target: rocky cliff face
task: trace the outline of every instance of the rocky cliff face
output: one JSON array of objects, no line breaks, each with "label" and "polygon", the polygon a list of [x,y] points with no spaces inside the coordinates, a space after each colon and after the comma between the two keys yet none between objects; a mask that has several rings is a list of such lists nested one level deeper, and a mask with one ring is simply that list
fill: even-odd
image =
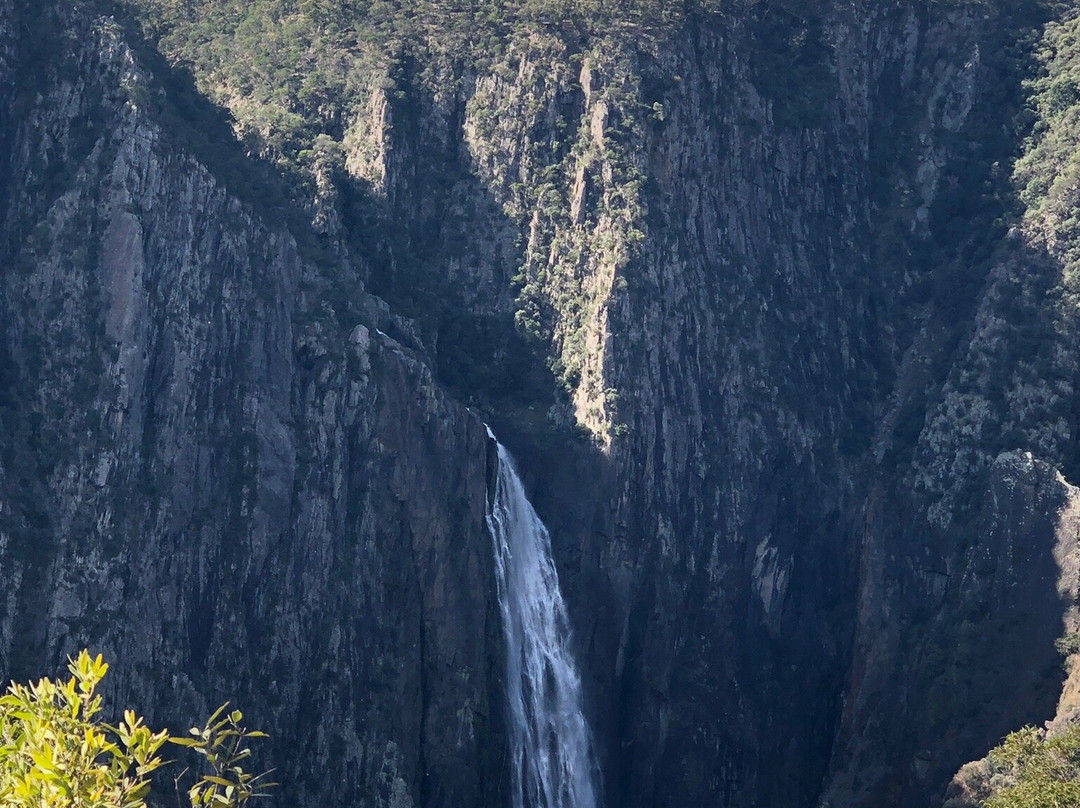
[{"label": "rocky cliff face", "polygon": [[[905,9],[882,3],[860,13],[832,10],[814,26],[796,14],[715,20],[681,41],[598,38],[582,48],[536,33],[521,41],[492,77],[465,81],[461,98],[432,97],[417,130],[438,132],[440,153],[464,152],[519,234],[518,322],[551,346],[552,366],[569,389],[566,415],[595,434],[610,487],[591,491],[599,506],[572,524],[549,502],[552,518],[573,535],[565,577],[589,593],[577,595],[590,657],[609,760],[607,787],[616,804],[813,804],[854,804],[927,799],[963,757],[952,745],[975,751],[1020,714],[1037,713],[1049,690],[1013,686],[1034,657],[1024,656],[956,696],[944,721],[923,712],[929,696],[947,702],[954,662],[942,666],[920,634],[937,624],[936,646],[952,647],[975,594],[950,578],[970,550],[948,534],[957,495],[972,500],[960,520],[977,536],[998,518],[981,506],[985,472],[1006,443],[972,431],[954,379],[980,375],[985,385],[1010,375],[1002,366],[968,369],[979,351],[1016,352],[1021,331],[1049,314],[1031,290],[1023,322],[991,291],[1009,271],[969,257],[974,248],[946,232],[960,221],[980,228],[994,178],[989,163],[1009,160],[1009,146],[977,142],[988,129],[1012,126],[1017,103],[1001,79],[1019,82],[1022,54],[999,52],[1030,20],[1017,10]],[[967,324],[1012,321],[1015,335],[966,334]],[[1030,619],[1051,635],[1060,631],[1060,616],[1050,606]],[[1042,635],[1036,656],[1041,673],[1053,670],[1053,646]],[[463,145],[448,144],[441,121],[462,120]],[[498,287],[497,272],[474,273],[472,288]],[[1000,719],[972,715],[989,692]],[[1014,276],[1038,256],[1010,253]],[[984,568],[974,577],[979,589],[998,573]],[[962,194],[972,194],[971,211],[956,210]],[[1034,563],[1018,574],[1047,580]],[[383,145],[400,160],[408,145]],[[1033,434],[1011,445],[1035,448]],[[394,170],[377,174],[393,186]]]},{"label": "rocky cliff face", "polygon": [[[984,557],[1006,573],[999,577],[997,592],[992,593],[991,619],[1005,615],[1031,633],[1035,642],[1023,641],[1019,632],[997,630],[998,641],[1007,643],[1027,659],[1049,665],[1046,652],[1047,641],[1055,639],[1066,655],[1065,666],[1068,676],[1061,691],[1053,721],[1045,721],[1050,736],[1058,733],[1077,722],[1078,676],[1080,672],[1074,641],[1077,625],[1078,563],[1080,555],[1076,537],[1080,534],[1080,495],[1048,466],[1033,460],[1030,454],[1014,453],[1002,456],[993,466],[989,509],[996,516],[988,532],[995,540]],[[950,784],[946,806],[958,808],[980,805],[1009,782],[989,756],[964,766]],[[1040,692],[1044,698],[1040,719],[1048,717],[1047,700],[1060,677],[1042,675],[1037,663],[1030,666],[1015,687],[1021,692]],[[1066,633],[1059,639],[1053,637],[1057,620],[1063,613]],[[926,774],[935,761],[926,755],[920,761]],[[1042,569],[1042,577],[1016,571],[1027,568]],[[1056,578],[1058,598],[1054,598],[1052,583]],[[965,633],[968,643],[973,634],[969,628]]]},{"label": "rocky cliff face", "polygon": [[[3,120],[4,312],[0,540],[5,598],[0,618],[0,674],[28,675],[79,644],[94,643],[119,661],[117,686],[164,716],[187,716],[226,694],[266,709],[259,719],[278,730],[288,798],[303,804],[498,805],[503,791],[498,632],[484,513],[489,461],[481,423],[455,399],[484,410],[518,454],[557,551],[611,805],[910,805],[933,801],[961,762],[978,757],[1008,729],[1049,717],[1061,682],[1053,645],[1076,598],[1072,518],[1077,419],[1070,72],[1048,60],[1044,86],[1020,84],[1067,41],[1034,4],[900,4],[884,1],[861,5],[765,3],[663,26],[582,29],[542,22],[513,29],[498,52],[473,60],[418,39],[371,63],[362,94],[328,106],[309,151],[302,222],[273,178],[235,145],[222,119],[132,34],[108,18],[59,10],[52,24],[65,59],[44,65],[18,30],[20,6],[0,6],[0,90],[15,93]],[[251,100],[216,74],[198,74],[198,85],[230,105],[244,134]],[[1039,120],[1013,173],[1029,119]]]},{"label": "rocky cliff face", "polygon": [[73,649],[89,643],[115,661],[113,692],[139,698],[153,720],[183,723],[228,698],[246,707],[255,723],[276,729],[271,764],[279,767],[283,800],[303,804],[401,806],[481,804],[499,792],[499,639],[485,511],[488,468],[484,425],[440,392],[424,360],[387,335],[399,327],[381,302],[353,289],[351,301],[330,307],[326,279],[251,189],[239,193],[211,172],[192,146],[204,122],[185,120],[111,20],[66,11],[37,25],[63,59],[33,62],[33,53],[22,53],[16,98],[5,121],[3,329],[3,470],[0,491],[0,668],[6,678],[48,670]]}]

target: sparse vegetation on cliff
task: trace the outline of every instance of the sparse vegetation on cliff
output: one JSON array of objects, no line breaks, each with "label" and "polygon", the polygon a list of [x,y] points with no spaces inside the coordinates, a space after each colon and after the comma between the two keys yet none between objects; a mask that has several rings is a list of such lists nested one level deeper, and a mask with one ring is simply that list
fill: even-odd
[{"label": "sparse vegetation on cliff", "polygon": [[638,44],[678,32],[688,20],[711,14],[732,14],[746,19],[752,37],[760,41],[766,65],[762,72],[763,90],[779,92],[785,99],[778,114],[805,117],[819,100],[828,54],[821,37],[819,3],[753,0],[412,0],[401,2],[378,0],[125,0],[136,12],[148,34],[169,58],[191,68],[202,90],[234,113],[240,134],[254,151],[279,158],[290,168],[314,171],[315,143],[319,136],[340,140],[373,88],[397,89],[402,60],[424,54],[422,61],[483,69],[497,62],[514,40],[531,32],[546,31],[575,39],[600,34]]},{"label": "sparse vegetation on cliff", "polygon": [[1078,197],[1077,179],[1080,174],[1080,31],[1080,14],[1074,11],[1063,19],[1047,25],[1038,53],[1041,72],[1026,84],[1031,96],[1029,114],[1036,120],[1023,156],[1017,163],[1016,176],[1020,198],[1026,207],[1025,223],[1030,233],[1063,263],[1065,285],[1074,294],[1080,283],[1080,227],[1076,215]]},{"label": "sparse vegetation on cliff", "polygon": [[946,802],[946,808],[1069,808],[1080,804],[1080,727],[1073,727],[1061,733],[1050,736],[1042,729],[1027,727],[1011,734],[983,760],[965,766],[958,775],[954,787],[963,792]]}]

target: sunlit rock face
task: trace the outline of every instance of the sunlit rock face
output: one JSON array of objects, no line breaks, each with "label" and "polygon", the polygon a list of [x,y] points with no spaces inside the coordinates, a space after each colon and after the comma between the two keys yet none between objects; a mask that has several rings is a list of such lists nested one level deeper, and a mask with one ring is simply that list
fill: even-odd
[{"label": "sunlit rock face", "polygon": [[[312,150],[312,181],[296,185],[235,140],[229,122],[123,20],[96,8],[0,1],[0,261],[0,675],[26,677],[54,669],[64,654],[88,643],[113,658],[112,690],[178,727],[230,697],[272,732],[282,805],[507,806],[511,798],[503,629],[488,516],[498,470],[481,415],[519,457],[524,485],[549,530],[606,806],[903,806],[933,802],[962,762],[980,757],[1008,729],[1050,718],[1062,678],[1053,647],[1074,598],[1066,524],[1079,463],[1070,188],[1042,176],[1067,176],[1068,124],[1058,106],[1028,103],[1044,22],[1034,4],[762,4],[645,36],[631,26],[585,32],[544,24],[518,30],[475,65],[414,43],[373,66],[364,92]],[[242,93],[216,93],[246,136]]]}]

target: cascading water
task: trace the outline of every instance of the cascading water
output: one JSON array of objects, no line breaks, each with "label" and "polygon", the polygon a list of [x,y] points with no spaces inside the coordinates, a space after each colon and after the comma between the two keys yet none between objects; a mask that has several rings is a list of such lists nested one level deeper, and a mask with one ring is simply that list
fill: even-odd
[{"label": "cascading water", "polygon": [[582,709],[581,681],[569,648],[570,629],[551,552],[550,536],[528,500],[509,453],[498,444],[499,472],[487,523],[494,541],[498,591],[506,644],[506,671],[512,770],[513,808],[597,808],[597,775],[590,734]]}]

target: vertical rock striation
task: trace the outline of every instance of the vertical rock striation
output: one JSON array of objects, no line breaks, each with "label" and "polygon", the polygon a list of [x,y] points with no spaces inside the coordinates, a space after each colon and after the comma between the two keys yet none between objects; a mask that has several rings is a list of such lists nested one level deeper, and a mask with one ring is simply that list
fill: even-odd
[{"label": "vertical rock striation", "polygon": [[[550,521],[565,533],[564,578],[588,648],[611,799],[621,805],[908,803],[941,788],[954,765],[1009,724],[1041,711],[1048,691],[1019,675],[1030,664],[1049,676],[1058,594],[1035,559],[1012,569],[1046,601],[1013,626],[1030,651],[951,692],[957,706],[932,716],[956,679],[956,659],[941,663],[940,650],[996,624],[963,615],[1004,579],[975,560],[995,544],[996,508],[987,477],[999,452],[1021,448],[1063,463],[1051,402],[1068,400],[1067,328],[1039,294],[1056,283],[1053,257],[1015,245],[993,261],[984,253],[1006,243],[990,220],[1007,215],[1008,165],[1020,135],[1014,129],[1025,56],[1015,43],[1039,18],[1034,6],[909,8],[879,2],[864,8],[784,9],[700,20],[679,39],[614,32],[579,40],[539,29],[517,38],[496,70],[459,76],[456,94],[410,85],[411,124],[384,124],[365,155],[387,154],[378,175],[388,199],[416,198],[439,177],[439,166],[408,156],[428,137],[481,182],[483,195],[459,185],[447,204],[465,220],[450,243],[507,244],[507,228],[521,246],[514,305],[517,326],[547,349],[549,367],[568,392],[548,420],[585,426],[602,454],[595,510],[560,519],[557,483],[551,487]],[[468,305],[498,313],[505,305],[504,257],[437,253],[424,272],[441,283],[487,291]],[[985,415],[999,405],[970,394],[1013,378],[1002,391],[1014,430],[998,439]],[[1013,533],[1048,558],[1048,535],[1035,515]],[[1034,340],[1054,367],[1049,385],[1024,352]],[[497,203],[503,216],[471,217],[481,204]],[[1019,357],[1029,367],[1018,376],[1007,366]]]},{"label": "vertical rock striation", "polygon": [[[66,8],[32,23],[62,57],[43,63],[26,52],[14,63],[16,100],[4,112],[2,278],[3,440],[0,487],[0,677],[37,676],[86,643],[114,661],[113,692],[177,729],[229,698],[275,735],[269,758],[288,804],[391,806],[493,804],[500,785],[499,633],[486,513],[486,436],[483,425],[439,390],[424,359],[383,332],[407,333],[381,302],[354,287],[349,299],[331,302],[334,283],[352,282],[347,266],[312,264],[285,226],[269,185],[222,141],[199,140],[221,128],[209,106],[174,107],[179,77],[153,73],[115,21]],[[207,168],[222,152],[236,170],[227,182]]]},{"label": "vertical rock striation", "polygon": [[[1031,49],[1043,13],[1036,3],[765,3],[651,27],[627,17],[604,29],[541,19],[512,27],[499,51],[473,60],[417,35],[374,62],[363,99],[334,111],[341,137],[316,137],[307,220],[299,226],[277,183],[239,153],[222,118],[117,22],[63,9],[37,27],[66,57],[49,65],[14,33],[30,5],[0,0],[0,101],[2,252],[0,391],[0,674],[26,675],[87,641],[118,660],[117,689],[139,695],[157,717],[188,715],[228,695],[265,708],[258,719],[281,732],[276,754],[295,804],[404,806],[497,805],[506,794],[499,624],[484,503],[494,475],[482,425],[452,398],[484,408],[519,456],[531,496],[551,532],[610,805],[910,805],[933,800],[962,761],[980,756],[1008,728],[1049,716],[1059,683],[1053,645],[1075,600],[1065,522],[1077,468],[1076,334],[1069,19],[1048,26],[1042,48]],[[1038,123],[1017,166],[1027,92]],[[1024,89],[1035,49],[1046,75]],[[245,98],[222,94],[240,117]]]}]

